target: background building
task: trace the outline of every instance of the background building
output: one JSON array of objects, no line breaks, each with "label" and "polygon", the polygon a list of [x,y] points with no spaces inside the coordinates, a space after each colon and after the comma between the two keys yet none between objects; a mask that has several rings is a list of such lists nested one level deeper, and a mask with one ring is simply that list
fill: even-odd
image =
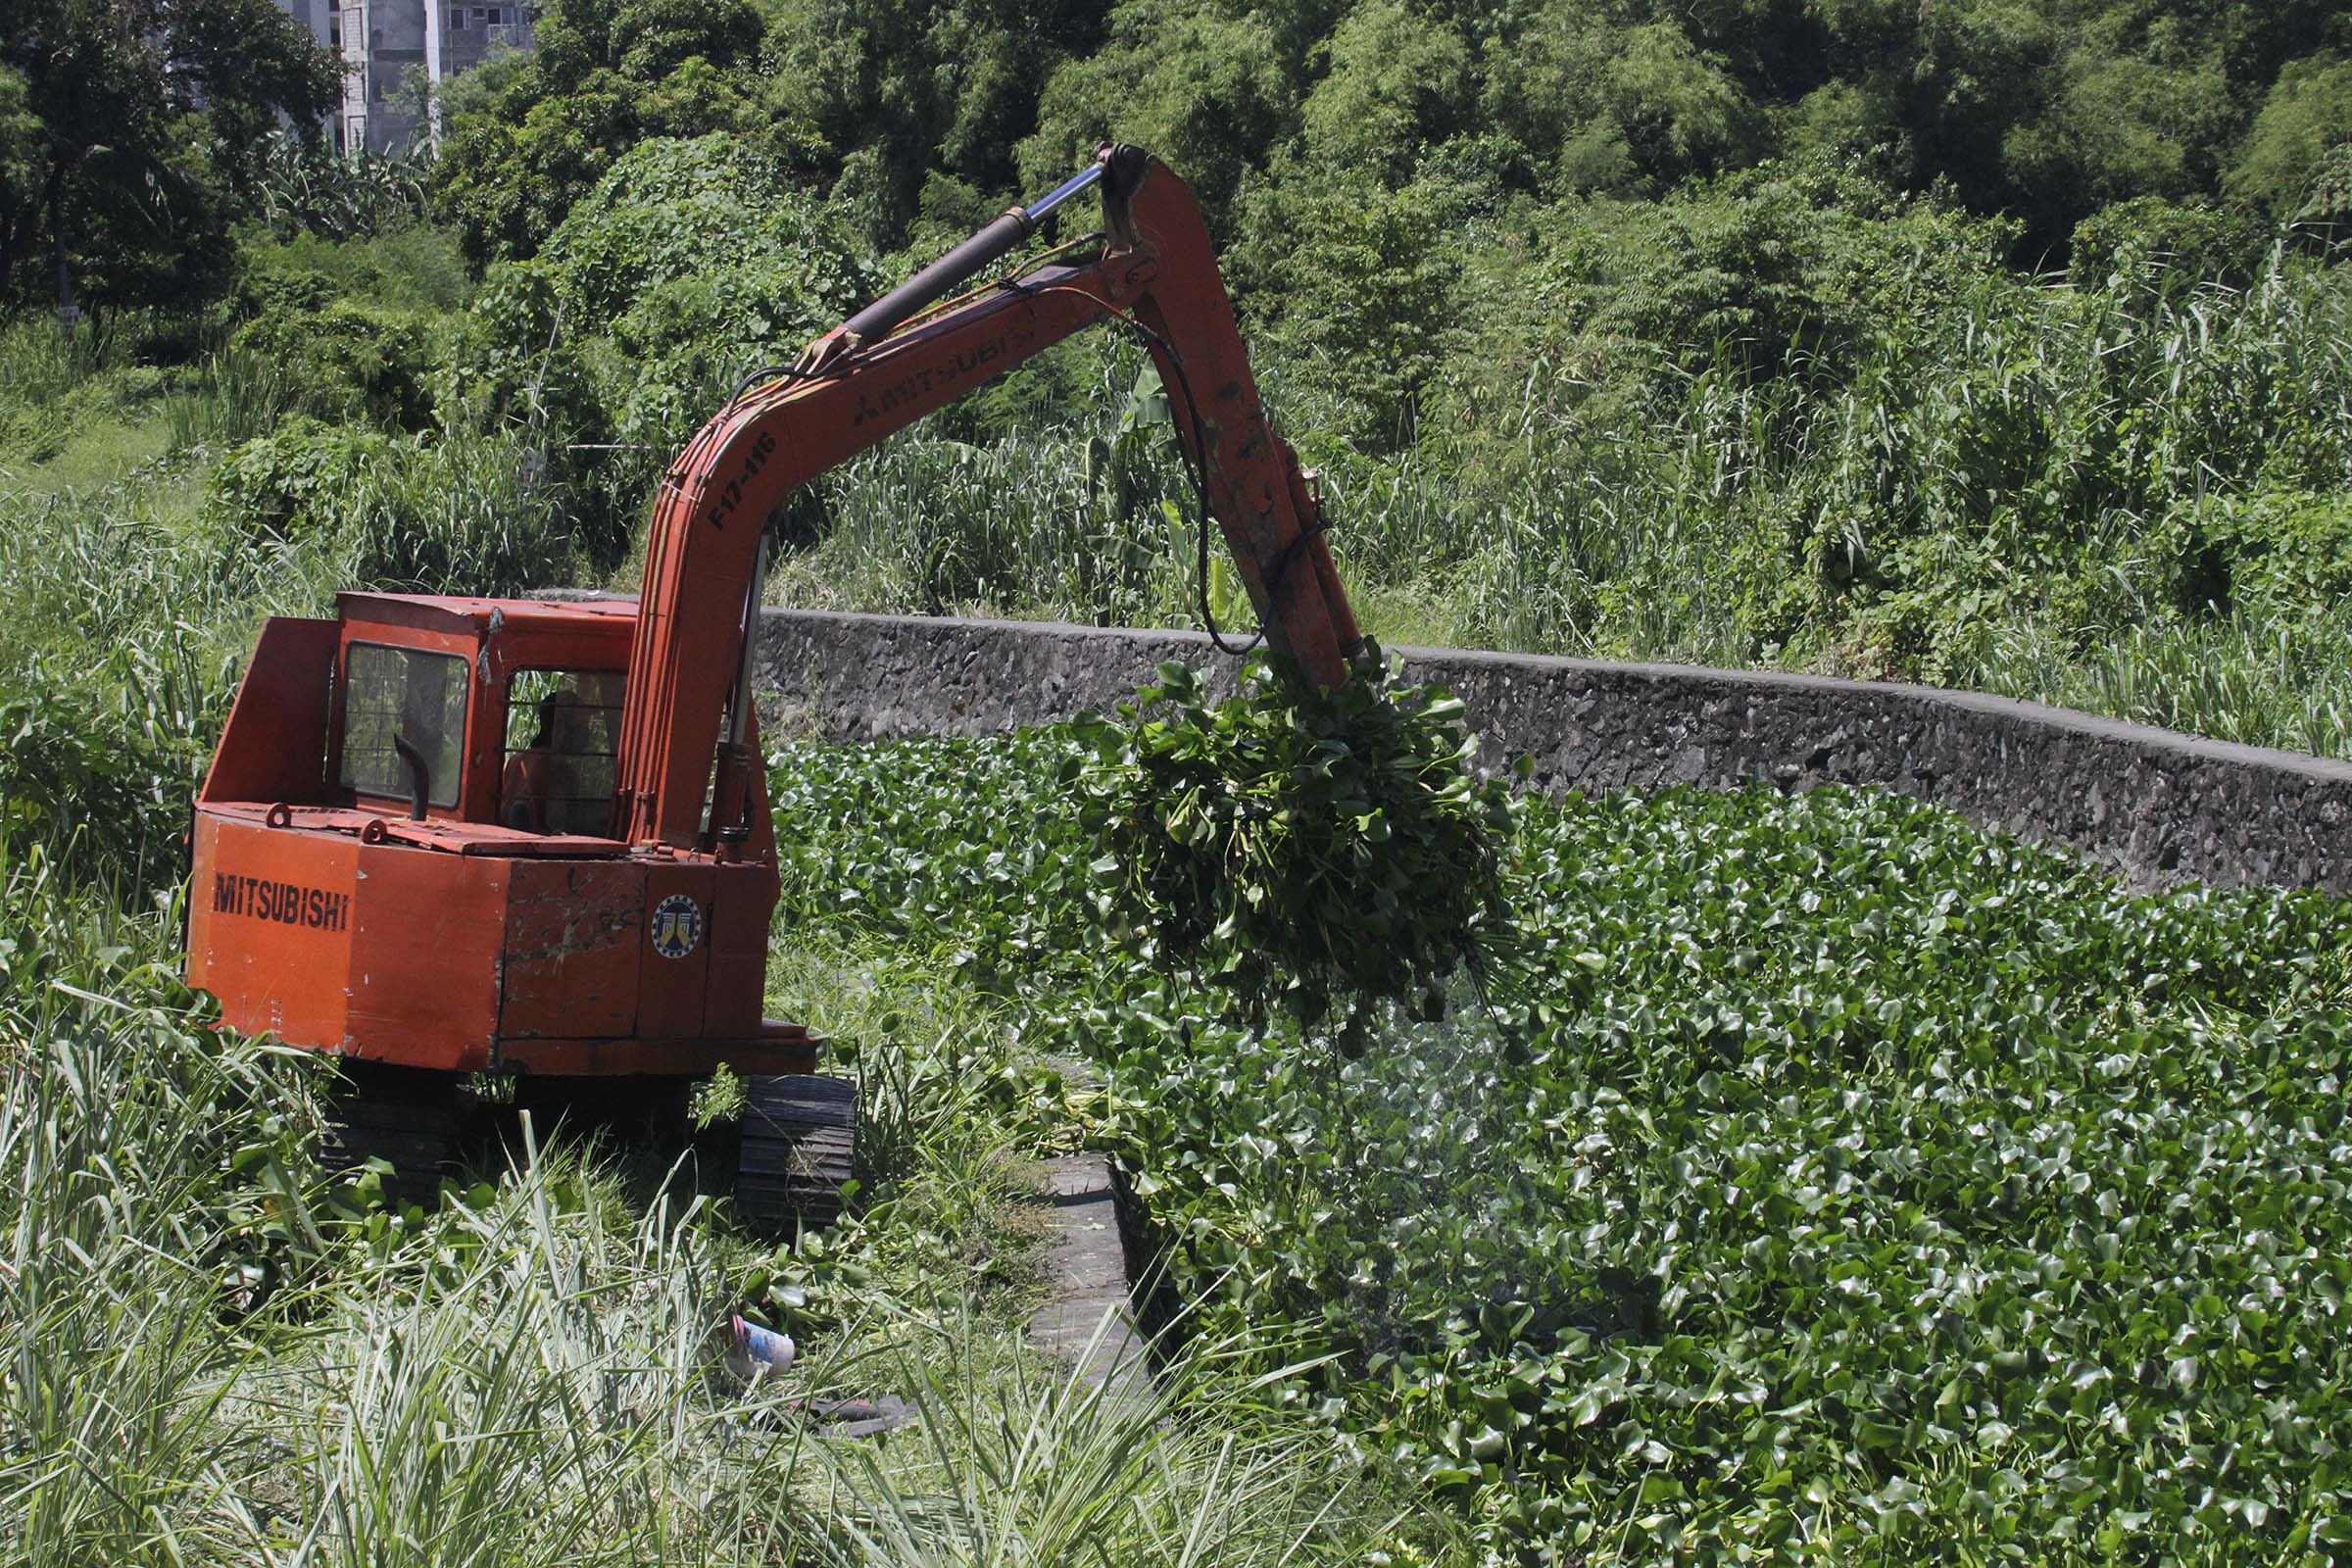
[{"label": "background building", "polygon": [[432,135],[425,112],[431,88],[500,51],[532,47],[531,20],[520,0],[460,5],[431,0],[277,0],[278,5],[345,62],[344,100],[332,116],[336,145],[345,149],[390,150]]}]

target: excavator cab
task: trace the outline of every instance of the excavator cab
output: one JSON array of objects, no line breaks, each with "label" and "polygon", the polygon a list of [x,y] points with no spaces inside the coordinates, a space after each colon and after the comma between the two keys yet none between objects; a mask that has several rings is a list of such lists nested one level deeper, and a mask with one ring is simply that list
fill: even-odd
[{"label": "excavator cab", "polygon": [[636,607],[625,601],[581,604],[345,593],[334,619],[269,621],[197,804],[188,979],[220,998],[225,1022],[352,1057],[446,1070],[701,1076],[723,1061],[743,1071],[807,1072],[813,1057],[806,1031],[760,1016],[775,875],[762,793],[754,827],[714,835],[709,852],[626,844],[614,835],[614,775]]},{"label": "excavator cab", "polygon": [[342,596],[327,742],[333,792],[359,804],[406,803],[411,819],[484,822],[531,834],[610,839],[618,731],[633,617],[601,608],[349,593]]}]

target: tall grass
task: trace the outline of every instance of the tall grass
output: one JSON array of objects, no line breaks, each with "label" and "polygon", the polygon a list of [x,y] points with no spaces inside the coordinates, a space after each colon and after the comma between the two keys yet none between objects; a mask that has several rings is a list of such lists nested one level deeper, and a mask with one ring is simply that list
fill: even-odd
[{"label": "tall grass", "polygon": [[[128,912],[41,853],[0,843],[0,1564],[489,1565],[1352,1560],[1390,1530],[1403,1495],[1317,1432],[1267,1412],[1201,1353],[1160,1390],[1118,1398],[1035,1361],[1019,1338],[1024,1300],[973,1295],[970,1257],[1005,1243],[951,1192],[989,1185],[1001,1147],[953,1071],[902,1070],[893,1090],[924,1149],[885,1182],[887,1209],[844,1242],[863,1263],[846,1319],[809,1340],[803,1363],[782,1383],[736,1384],[721,1369],[719,1326],[734,1307],[742,1245],[682,1186],[636,1205],[588,1149],[526,1150],[518,1169],[431,1212],[384,1213],[333,1195],[309,1160],[321,1084],[318,1059],[210,1028],[211,1011],[173,979],[174,906]],[[832,1436],[802,1401],[900,1395],[916,1422],[880,1440]]]},{"label": "tall grass", "polygon": [[895,1451],[849,1444],[812,1445],[804,1461],[847,1503],[817,1555],[824,1563],[886,1563],[914,1568],[1093,1561],[1184,1568],[1214,1563],[1235,1568],[1298,1560],[1332,1535],[1385,1537],[1405,1521],[1403,1513],[1380,1514],[1381,1494],[1369,1472],[1328,1438],[1269,1422],[1250,1396],[1272,1380],[1220,1380],[1214,1375],[1226,1351],[1188,1346],[1160,1381],[1094,1383],[1075,1371],[1042,1375],[1018,1362],[1003,1373],[972,1365],[968,1324],[918,1323],[886,1357],[892,1386],[908,1391],[916,1428]]},{"label": "tall grass", "polygon": [[[2341,497],[2352,481],[2352,274],[2279,262],[2250,288],[2101,289],[1993,277],[1840,364],[1807,362],[1771,380],[1750,379],[1731,344],[1678,370],[1669,356],[1605,385],[1536,391],[1558,368],[1533,366],[1523,416],[1384,456],[1314,440],[1333,499],[1334,546],[1351,586],[1382,605],[1421,606],[1428,630],[1485,647],[1734,665],[1776,665],[2021,691],[2243,739],[2344,755],[2332,602],[2352,589],[2352,569],[2338,565],[2269,591],[2285,553],[2236,545],[2212,530],[2216,514],[2280,497]],[[781,597],[830,608],[1012,613],[1100,622],[1188,623],[1196,617],[1189,523],[1167,517],[1161,503],[1191,504],[1166,442],[1132,443],[1133,409],[1101,387],[1062,429],[973,446],[913,432],[826,480],[827,516],[781,576]],[[1328,394],[1276,360],[1266,385],[1308,432]],[[2352,562],[2352,545],[2329,536],[2296,558]],[[1114,485],[1104,455],[1125,439]],[[1419,640],[1409,618],[1390,638]]]},{"label": "tall grass", "polygon": [[301,1533],[281,1561],[327,1564],[535,1564],[702,1562],[789,1554],[803,1512],[791,1497],[789,1439],[724,1433],[726,1400],[713,1396],[712,1327],[723,1308],[708,1240],[656,1203],[630,1224],[587,1200],[576,1166],[536,1164],[490,1203],[445,1209],[428,1250],[396,1249],[380,1260],[337,1271],[297,1302],[307,1321],[276,1357],[238,1380],[239,1417],[287,1433],[287,1453],[247,1482],[250,1494],[277,1497],[285,1531]]},{"label": "tall grass", "polygon": [[1110,624],[1150,624],[1183,612],[1193,537],[1189,523],[1172,519],[1162,505],[1176,497],[1181,476],[1171,464],[1152,466],[1139,458],[1137,441],[1085,436],[974,445],[916,433],[851,463],[823,482],[821,539],[791,570],[788,588],[804,603],[915,613],[1023,612]]},{"label": "tall grass", "polygon": [[2028,622],[1999,628],[1970,681],[1983,689],[2244,744],[2282,747],[2319,756],[2352,759],[2352,608],[2338,603],[2300,618],[2240,615],[2122,628],[2112,643],[2085,649]]},{"label": "tall grass", "polygon": [[54,403],[66,397],[90,376],[131,363],[122,333],[102,335],[85,328],[71,332],[44,315],[27,315],[0,324],[0,376],[11,401],[25,403]]},{"label": "tall grass", "polygon": [[288,367],[243,346],[226,342],[205,361],[192,386],[170,397],[164,405],[163,416],[172,451],[201,446],[230,447],[270,432],[296,402],[299,389]]},{"label": "tall grass", "polygon": [[569,579],[576,564],[564,492],[536,482],[530,452],[511,438],[454,434],[401,448],[400,461],[365,469],[340,502],[341,536],[349,548],[348,582],[398,590],[502,595]]},{"label": "tall grass", "polygon": [[228,1170],[231,1150],[270,1163],[272,1127],[308,1120],[299,1074],[276,1072],[267,1049],[214,1035],[160,967],[159,920],[126,916],[38,853],[6,863],[0,1054],[7,1070],[0,1110],[0,1562],[206,1560],[231,1544],[244,1528],[223,1497],[253,1440],[220,1416],[233,1378],[252,1359],[251,1342],[221,1316],[223,1279],[248,1257]]}]

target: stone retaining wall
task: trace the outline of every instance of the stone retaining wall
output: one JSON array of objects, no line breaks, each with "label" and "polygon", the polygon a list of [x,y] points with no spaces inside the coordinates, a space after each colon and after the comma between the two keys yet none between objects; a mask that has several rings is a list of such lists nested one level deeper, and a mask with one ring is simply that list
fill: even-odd
[{"label": "stone retaining wall", "polygon": [[[1527,656],[1400,648],[1413,677],[1443,682],[1463,699],[1493,764],[1523,753],[1535,759],[1534,786],[1555,791],[1766,785],[1787,791],[1833,783],[1878,787],[1950,807],[1978,823],[2067,848],[2142,883],[2181,880],[2352,889],[2352,764],[2206,740],[2018,701],[1901,685]],[[976,735],[1049,722],[1129,698],[1163,660],[1178,660],[1228,684],[1235,666],[1199,633],[1110,630],[1056,624],[767,611],[759,655],[769,731],[859,740],[920,734]]]}]

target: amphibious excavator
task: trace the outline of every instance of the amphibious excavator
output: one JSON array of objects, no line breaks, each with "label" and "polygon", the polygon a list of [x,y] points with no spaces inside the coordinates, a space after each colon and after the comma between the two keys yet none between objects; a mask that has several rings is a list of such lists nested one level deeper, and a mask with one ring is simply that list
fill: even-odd
[{"label": "amphibious excavator", "polygon": [[[1181,179],[1139,149],[1115,144],[1040,201],[1014,208],[810,346],[795,365],[754,372],[674,462],[659,491],[638,600],[577,603],[344,592],[331,618],[271,617],[264,626],[196,805],[186,979],[218,997],[224,1023],[345,1060],[329,1157],[388,1160],[397,1185],[428,1194],[483,1083],[518,1085],[526,1096],[683,1111],[686,1087],[726,1066],[748,1082],[734,1199],[748,1220],[770,1228],[830,1218],[855,1158],[853,1086],[816,1075],[817,1043],[803,1025],[763,1017],[763,979],[779,878],[753,688],[755,640],[773,521],[792,489],[1086,326],[1114,321],[1143,338],[1167,387],[1180,450],[1233,555],[1269,642],[1300,678],[1337,688],[1360,640],[1326,548],[1320,498],[1264,413],[1198,204]],[[1091,190],[1101,199],[1101,230],[1007,263],[1060,208]],[[1002,262],[1004,274],[956,293]]]}]

